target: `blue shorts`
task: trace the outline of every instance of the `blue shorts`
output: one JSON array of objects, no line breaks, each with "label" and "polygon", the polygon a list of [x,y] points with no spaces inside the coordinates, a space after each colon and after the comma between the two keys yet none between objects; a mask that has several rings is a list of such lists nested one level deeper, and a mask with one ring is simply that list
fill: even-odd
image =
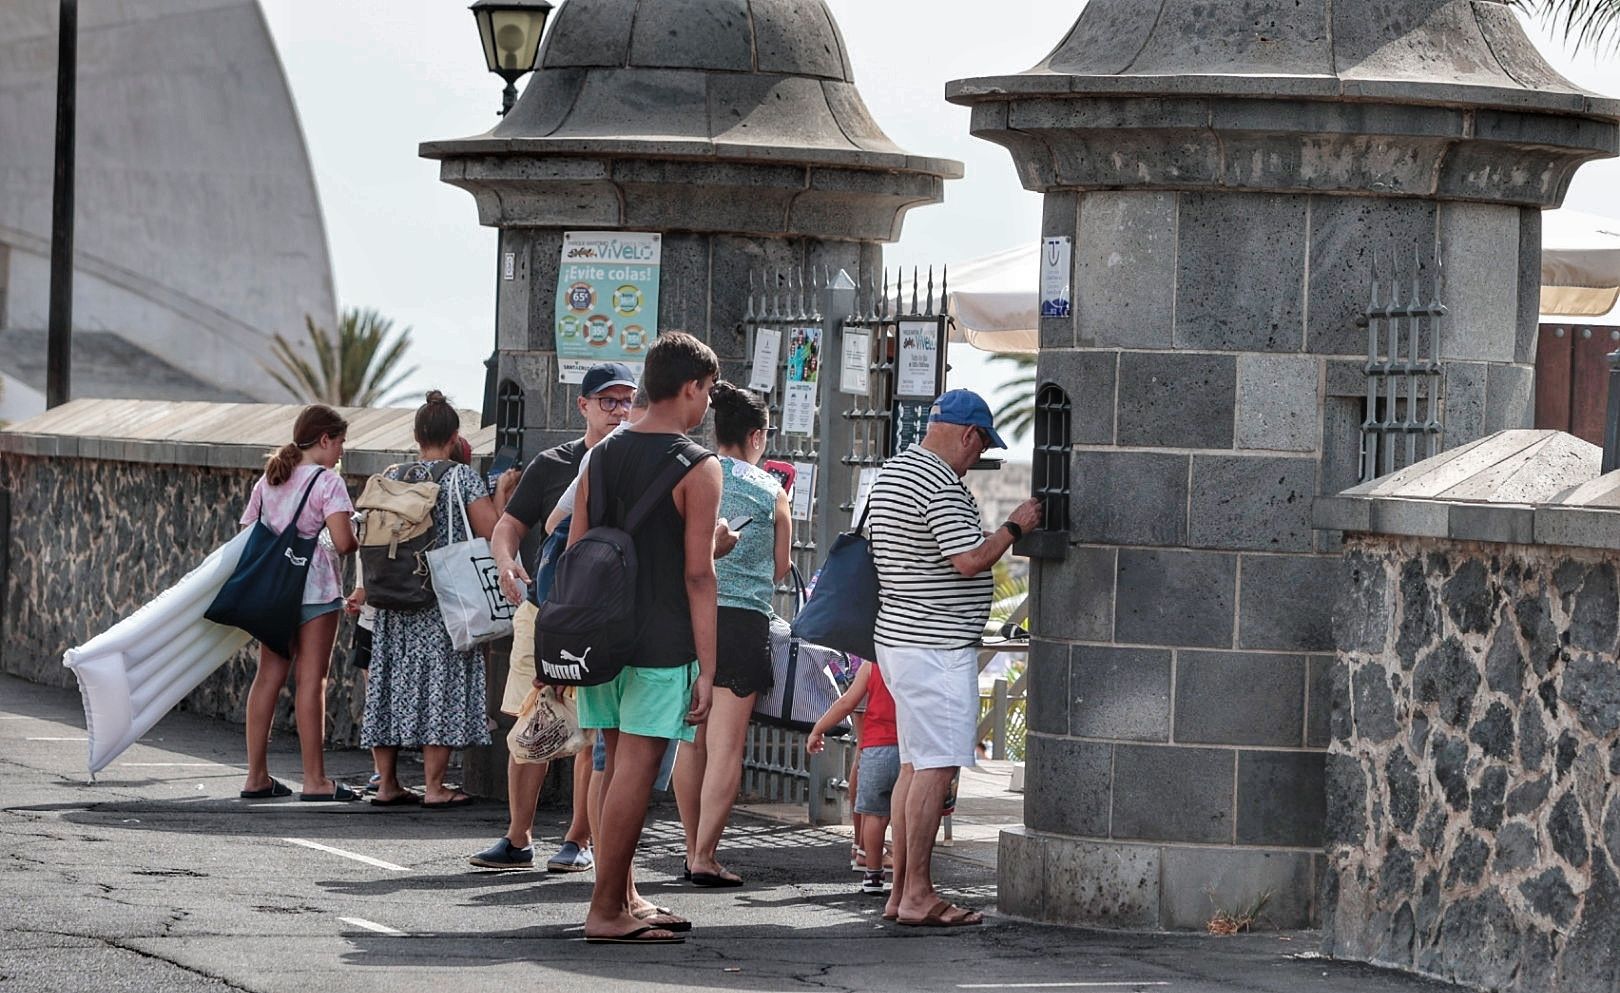
[{"label": "blue shorts", "polygon": [[859,771],[855,812],[865,815],[887,817],[891,816],[891,796],[900,771],[899,747],[895,745],[875,745],[862,748],[859,754]]},{"label": "blue shorts", "polygon": [[300,611],[299,625],[301,626],[323,615],[340,610],[343,604],[343,599],[335,599],[322,603],[307,603],[301,604]]},{"label": "blue shorts", "polygon": [[[662,791],[668,791],[677,754],[679,741],[670,739],[662,759],[652,788]],[[593,748],[592,756],[593,770],[597,772],[605,771],[606,757],[605,735],[598,731]]]}]

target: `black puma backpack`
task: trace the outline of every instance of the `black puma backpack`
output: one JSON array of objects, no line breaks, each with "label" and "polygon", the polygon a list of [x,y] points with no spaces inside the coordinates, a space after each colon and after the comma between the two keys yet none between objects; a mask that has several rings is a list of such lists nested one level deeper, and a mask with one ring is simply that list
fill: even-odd
[{"label": "black puma backpack", "polygon": [[623,519],[621,527],[604,526],[608,499],[604,458],[592,457],[589,467],[589,530],[558,557],[555,578],[545,601],[540,604],[534,621],[536,673],[542,682],[560,686],[592,686],[607,683],[634,660],[634,650],[640,630],[637,607],[637,558],[633,534],[661,501],[667,498],[689,470],[712,453],[689,443],[668,456],[668,463]]}]

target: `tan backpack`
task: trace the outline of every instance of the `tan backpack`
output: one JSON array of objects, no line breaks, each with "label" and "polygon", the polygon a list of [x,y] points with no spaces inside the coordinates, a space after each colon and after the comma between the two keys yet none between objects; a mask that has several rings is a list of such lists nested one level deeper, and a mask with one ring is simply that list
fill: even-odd
[{"label": "tan backpack", "polygon": [[420,609],[436,602],[425,554],[439,544],[432,514],[440,493],[442,477],[456,465],[447,459],[434,465],[427,480],[409,483],[399,479],[400,464],[370,477],[355,507],[362,517],[358,534],[360,559],[368,604],[383,609]]}]

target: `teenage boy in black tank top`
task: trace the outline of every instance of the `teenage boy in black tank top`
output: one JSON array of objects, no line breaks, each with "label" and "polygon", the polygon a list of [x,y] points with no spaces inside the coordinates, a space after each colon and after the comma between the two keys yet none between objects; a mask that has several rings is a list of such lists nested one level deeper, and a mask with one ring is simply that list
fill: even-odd
[{"label": "teenage boy in black tank top", "polygon": [[[691,741],[694,727],[705,720],[710,704],[716,656],[717,583],[713,564],[715,533],[723,481],[718,461],[685,438],[704,418],[719,365],[713,351],[691,335],[672,330],[660,334],[648,351],[640,387],[650,400],[647,414],[633,427],[602,442],[591,461],[601,460],[608,499],[607,523],[616,524],[677,452],[692,464],[686,474],[633,538],[637,556],[638,661],[605,685],[581,688],[578,694],[580,725],[601,729],[607,750],[601,823],[597,827],[595,884],[584,928],[587,942],[667,943],[679,941],[691,923],[671,916],[636,917],[630,887],[630,867],[644,824],[652,784],[670,737]],[[590,473],[580,477],[575,507],[591,506]],[[588,528],[571,528],[570,545],[580,540]]]}]

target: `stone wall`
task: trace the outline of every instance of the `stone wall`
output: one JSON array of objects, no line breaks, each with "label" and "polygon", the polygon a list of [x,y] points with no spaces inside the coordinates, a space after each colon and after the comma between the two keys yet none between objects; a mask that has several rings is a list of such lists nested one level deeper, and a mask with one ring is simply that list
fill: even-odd
[{"label": "stone wall", "polygon": [[1614,556],[1584,549],[1358,535],[1347,543],[1348,584],[1334,618],[1338,649],[1327,772],[1328,873],[1324,883],[1325,950],[1333,956],[1377,962],[1491,990],[1614,991],[1620,972],[1620,668],[1615,661],[1620,614]]},{"label": "stone wall", "polygon": [[[35,682],[65,687],[77,684],[62,662],[63,651],[93,637],[171,585],[238,530],[237,521],[258,472],[252,469],[7,454],[0,457],[0,486],[9,496],[9,533],[5,546],[5,583],[0,613],[0,670]],[[230,660],[181,703],[180,710],[241,722],[247,691],[258,668],[256,643]],[[329,744],[357,744],[363,700],[345,650],[334,653],[328,697],[327,731]],[[291,729],[291,693],[285,693],[277,724]],[[345,618],[337,638],[340,649],[349,646],[350,622]],[[350,477],[351,490],[356,492],[364,477]]]}]

